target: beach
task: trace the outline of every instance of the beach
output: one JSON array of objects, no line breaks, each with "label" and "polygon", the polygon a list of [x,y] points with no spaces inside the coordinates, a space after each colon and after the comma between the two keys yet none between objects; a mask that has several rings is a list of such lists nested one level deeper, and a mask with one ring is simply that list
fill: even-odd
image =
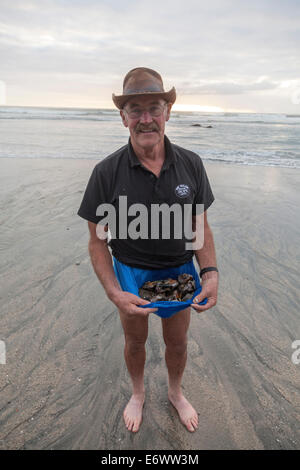
[{"label": "beach", "polygon": [[0,186],[1,198],[1,288],[0,338],[6,345],[6,364],[0,364],[0,449],[144,449],[148,450],[255,449],[295,449],[300,447],[300,396],[299,391],[300,365],[292,362],[293,341],[300,340],[299,301],[299,241],[300,237],[299,194],[300,173],[299,169],[204,162],[216,200],[208,210],[208,220],[214,235],[220,278],[218,303],[213,309],[199,314],[193,311],[189,333],[188,360],[183,379],[183,391],[199,414],[199,428],[193,435],[185,429],[167,398],[167,375],[160,318],[154,314],[150,315],[145,374],[146,398],[141,429],[135,434],[128,432],[123,421],[123,410],[130,397],[130,381],[123,357],[124,338],[116,307],[108,299],[94,272],[89,259],[87,222],[76,215],[89,177],[97,161],[87,159],[23,158],[1,158]]}]

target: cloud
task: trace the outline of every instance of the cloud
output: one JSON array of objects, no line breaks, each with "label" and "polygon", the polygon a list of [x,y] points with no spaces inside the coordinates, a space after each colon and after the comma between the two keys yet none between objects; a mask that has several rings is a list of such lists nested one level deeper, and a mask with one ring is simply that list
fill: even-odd
[{"label": "cloud", "polygon": [[299,56],[300,34],[298,23],[300,11],[300,1],[254,0],[250,3],[237,0],[211,0],[207,2],[175,0],[158,1],[134,0],[126,2],[119,0],[46,0],[42,2],[35,0],[0,0],[1,8],[0,37],[1,80],[7,82],[8,96],[12,99],[15,86],[20,91],[24,86],[24,97],[29,88],[33,95],[37,83],[41,94],[50,89],[67,96],[70,84],[79,91],[91,95],[98,83],[97,96],[102,96],[104,100],[111,100],[111,91],[117,92],[121,91],[122,78],[129,69],[139,65],[149,66],[158,70],[163,76],[166,88],[175,85],[181,95],[233,96],[249,97],[255,92],[278,93],[282,83],[299,78],[300,60]]},{"label": "cloud", "polygon": [[245,82],[229,81],[208,81],[208,82],[196,85],[190,82],[186,82],[177,88],[179,93],[183,94],[200,95],[225,95],[227,94],[231,95],[242,94],[247,93],[253,91],[260,91],[271,90],[277,88],[281,84],[276,82],[268,80],[263,78],[252,82],[243,81]]}]

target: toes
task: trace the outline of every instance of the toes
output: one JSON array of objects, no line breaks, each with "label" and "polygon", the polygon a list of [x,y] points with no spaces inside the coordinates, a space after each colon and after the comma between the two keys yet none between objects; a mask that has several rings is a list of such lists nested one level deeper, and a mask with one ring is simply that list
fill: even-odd
[{"label": "toes", "polygon": [[142,421],[142,410],[143,404],[144,402],[140,400],[140,397],[136,399],[133,395],[131,399],[128,403],[123,413],[124,421],[127,429],[132,432],[137,432],[139,429],[140,425]]},{"label": "toes", "polygon": [[186,423],[186,425],[187,429],[191,432],[195,432],[193,431],[195,430],[193,425],[191,421],[189,419]]},{"label": "toes", "polygon": [[134,423],[132,420],[129,420],[127,428],[130,432],[131,431]]},{"label": "toes", "polygon": [[134,424],[133,428],[132,429],[133,432],[137,432],[139,428],[139,423],[140,425],[139,421],[136,421]]},{"label": "toes", "polygon": [[191,417],[187,419],[186,419],[184,423],[187,428],[190,432],[194,432],[198,427],[198,415],[196,414]]},{"label": "toes", "polygon": [[128,430],[132,432],[136,432],[139,430],[140,422],[141,422],[139,418],[130,418],[125,412],[124,414],[124,419],[125,425]]},{"label": "toes", "polygon": [[136,432],[140,429],[139,428],[140,423],[138,419],[136,420],[131,420],[129,419],[126,425],[126,426],[129,431]]},{"label": "toes", "polygon": [[126,427],[128,428],[130,420],[130,419],[124,412],[124,419]]},{"label": "toes", "polygon": [[127,430],[128,429],[129,431],[132,423],[132,420],[128,416],[124,414],[124,419]]},{"label": "toes", "polygon": [[196,415],[197,416],[193,417],[191,421],[194,427],[197,428],[198,428],[198,416]]}]

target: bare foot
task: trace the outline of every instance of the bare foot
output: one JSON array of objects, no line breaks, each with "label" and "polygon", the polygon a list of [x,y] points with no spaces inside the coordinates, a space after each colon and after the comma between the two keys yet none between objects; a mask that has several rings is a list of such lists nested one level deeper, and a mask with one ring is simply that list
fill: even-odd
[{"label": "bare foot", "polygon": [[177,411],[179,415],[181,421],[186,427],[190,432],[194,432],[198,427],[198,414],[181,392],[179,395],[174,395],[169,392],[168,396],[170,401]]},{"label": "bare foot", "polygon": [[145,398],[145,394],[133,394],[125,409],[123,414],[126,427],[129,431],[136,432],[139,430],[140,425],[142,421],[142,412]]}]

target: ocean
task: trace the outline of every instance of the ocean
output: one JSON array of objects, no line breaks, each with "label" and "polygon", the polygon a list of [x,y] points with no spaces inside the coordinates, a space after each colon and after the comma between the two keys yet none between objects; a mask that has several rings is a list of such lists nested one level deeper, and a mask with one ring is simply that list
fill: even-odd
[{"label": "ocean", "polygon": [[[274,166],[294,168],[300,168],[300,114],[275,114],[184,112],[172,111],[170,120],[166,124],[166,134],[172,142],[196,152],[204,161],[251,165]],[[0,157],[88,159],[100,160],[128,142],[128,130],[123,127],[118,110],[97,109],[20,107],[0,106]]]}]

